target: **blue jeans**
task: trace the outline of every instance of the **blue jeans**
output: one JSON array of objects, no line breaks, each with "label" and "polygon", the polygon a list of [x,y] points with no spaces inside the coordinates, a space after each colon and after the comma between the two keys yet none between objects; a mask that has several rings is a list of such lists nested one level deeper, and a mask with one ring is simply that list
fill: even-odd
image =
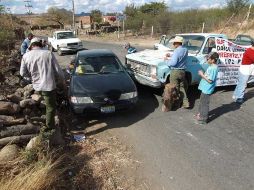
[{"label": "blue jeans", "polygon": [[[235,100],[239,99],[243,99],[244,97],[244,93],[247,86],[247,83],[249,79],[252,72],[252,68],[247,66],[242,66],[241,64],[241,67],[245,67],[244,70],[239,69],[239,74],[238,83],[234,91],[233,95],[233,99]],[[249,68],[249,72],[248,70]]]}]

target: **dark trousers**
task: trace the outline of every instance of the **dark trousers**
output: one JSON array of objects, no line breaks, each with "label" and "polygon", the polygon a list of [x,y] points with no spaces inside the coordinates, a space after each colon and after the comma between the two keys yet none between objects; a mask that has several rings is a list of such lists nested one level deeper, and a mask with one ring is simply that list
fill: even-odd
[{"label": "dark trousers", "polygon": [[199,109],[200,117],[202,120],[207,122],[209,110],[210,97],[211,96],[203,93],[201,93],[200,100]]},{"label": "dark trousers", "polygon": [[187,92],[186,94],[188,86],[187,83],[185,76],[185,70],[171,70],[170,77],[170,83],[175,84],[177,89],[181,94],[183,101],[183,105],[188,106],[189,104],[189,102],[187,96]]},{"label": "dark trousers", "polygon": [[51,129],[55,128],[55,120],[54,116],[55,118],[56,108],[56,94],[55,90],[51,91],[42,91],[41,94],[43,97],[45,101],[46,107],[46,127],[50,128]]}]

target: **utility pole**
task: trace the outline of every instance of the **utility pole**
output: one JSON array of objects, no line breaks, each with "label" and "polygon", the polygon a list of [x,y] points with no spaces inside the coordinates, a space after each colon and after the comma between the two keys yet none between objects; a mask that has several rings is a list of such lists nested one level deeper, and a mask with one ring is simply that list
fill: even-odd
[{"label": "utility pole", "polygon": [[[32,14],[31,8],[32,10],[31,0],[24,0],[25,4],[26,9],[27,7],[27,14],[30,15]],[[31,18],[29,15],[30,28],[32,24],[31,22]]]},{"label": "utility pole", "polygon": [[10,7],[7,7],[6,9],[7,11],[5,12],[9,13],[10,18],[11,22],[12,28],[14,28],[13,23],[13,21]]},{"label": "utility pole", "polygon": [[203,21],[202,28],[202,34],[204,32],[205,24]]},{"label": "utility pole", "polygon": [[246,22],[248,22],[249,17],[251,10],[252,4],[250,4],[248,12],[246,18]]},{"label": "utility pole", "polygon": [[74,31],[75,29],[75,11],[74,6],[75,8],[74,4],[75,6],[74,1],[75,0],[72,0],[72,6],[73,16],[72,21],[73,19],[73,25],[72,23],[73,27],[72,25]]}]

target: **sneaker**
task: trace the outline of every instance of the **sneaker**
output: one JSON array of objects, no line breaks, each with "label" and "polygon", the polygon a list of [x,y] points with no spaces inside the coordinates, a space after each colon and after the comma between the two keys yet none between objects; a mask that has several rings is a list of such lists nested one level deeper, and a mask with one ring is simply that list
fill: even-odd
[{"label": "sneaker", "polygon": [[235,101],[233,102],[240,104],[244,103],[244,99],[242,98],[238,98],[233,100]]},{"label": "sneaker", "polygon": [[207,122],[203,120],[195,120],[195,124],[203,125],[207,124]]},{"label": "sneaker", "polygon": [[191,108],[190,107],[189,102],[183,102],[182,108],[187,109]]}]

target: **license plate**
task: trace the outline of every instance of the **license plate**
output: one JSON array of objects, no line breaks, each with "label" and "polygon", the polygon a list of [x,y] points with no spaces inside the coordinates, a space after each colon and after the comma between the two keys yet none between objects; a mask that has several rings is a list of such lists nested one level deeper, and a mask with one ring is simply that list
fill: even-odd
[{"label": "license plate", "polygon": [[115,112],[115,106],[104,106],[106,107],[101,107],[101,112],[104,113],[110,113]]},{"label": "license plate", "polygon": [[72,48],[73,49],[78,47],[75,45],[71,45],[69,46],[68,47],[68,48]]}]

